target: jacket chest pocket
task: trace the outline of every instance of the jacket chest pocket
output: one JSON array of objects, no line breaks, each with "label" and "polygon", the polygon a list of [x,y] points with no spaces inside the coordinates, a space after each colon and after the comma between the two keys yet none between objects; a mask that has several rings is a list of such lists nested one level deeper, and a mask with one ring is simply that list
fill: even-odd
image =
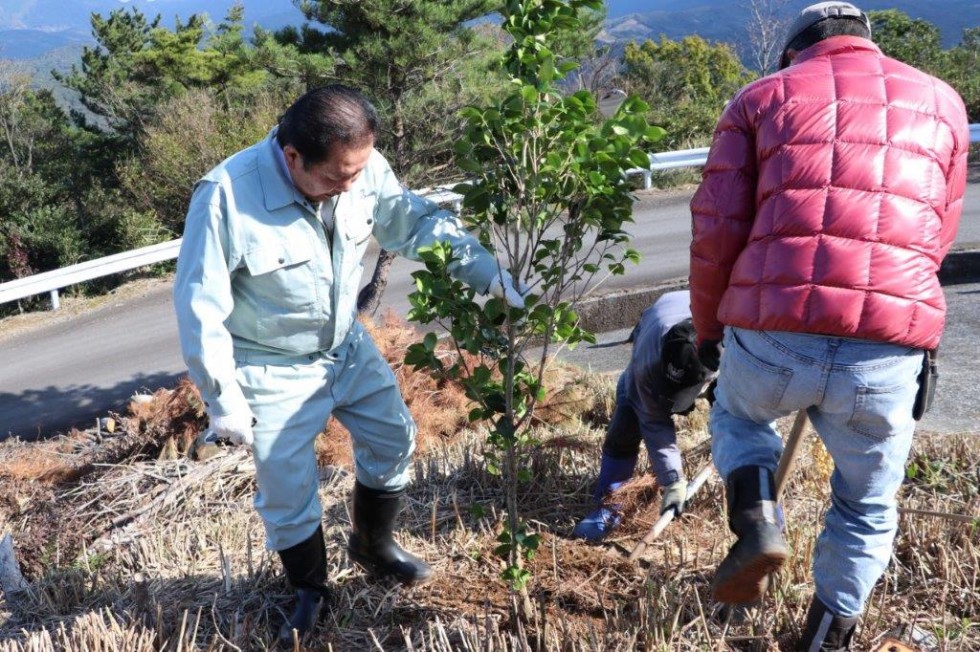
[{"label": "jacket chest pocket", "polygon": [[288,242],[276,241],[256,247],[246,252],[243,258],[249,276],[242,289],[255,301],[263,304],[273,312],[288,313],[308,306],[314,302],[316,294],[316,274],[313,263],[313,246],[308,242],[298,240]]},{"label": "jacket chest pocket", "polygon": [[357,193],[353,192],[343,198],[338,208],[339,217],[343,223],[343,233],[345,240],[345,247],[363,251],[371,237],[375,223],[374,210],[376,203],[374,195],[365,191]]},{"label": "jacket chest pocket", "polygon": [[374,202],[372,196],[364,196],[352,201],[344,207],[344,212],[342,216],[344,227],[342,233],[343,241],[344,257],[342,277],[346,283],[358,283],[360,278],[363,257],[369,244],[375,223],[374,214]]},{"label": "jacket chest pocket", "polygon": [[363,252],[373,232],[374,222],[373,203],[364,198],[351,206],[345,235],[347,246]]}]

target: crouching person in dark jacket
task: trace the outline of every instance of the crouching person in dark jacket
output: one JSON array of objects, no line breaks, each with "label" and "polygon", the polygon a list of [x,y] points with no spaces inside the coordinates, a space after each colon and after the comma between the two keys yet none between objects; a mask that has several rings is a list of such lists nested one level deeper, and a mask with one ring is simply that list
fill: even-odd
[{"label": "crouching person in dark jacket", "polygon": [[633,477],[641,442],[645,443],[651,467],[659,485],[664,488],[661,503],[661,514],[671,510],[681,514],[686,498],[686,484],[672,414],[687,414],[710,378],[709,368],[699,359],[691,317],[689,291],[666,293],[644,312],[632,335],[633,349],[630,363],[618,380],[615,410],[604,441],[599,476],[594,495],[597,508],[577,524],[573,532],[574,536],[591,541],[600,541],[619,524],[621,517],[619,508],[604,501],[608,494]]}]

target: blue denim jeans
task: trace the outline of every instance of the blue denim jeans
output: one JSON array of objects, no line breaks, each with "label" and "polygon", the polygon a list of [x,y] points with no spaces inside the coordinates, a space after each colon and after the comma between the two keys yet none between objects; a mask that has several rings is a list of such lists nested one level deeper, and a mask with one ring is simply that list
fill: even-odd
[{"label": "blue denim jeans", "polygon": [[896,494],[902,482],[915,426],[911,413],[923,351],[905,346],[845,338],[727,327],[715,401],[710,418],[713,462],[723,479],[734,469],[750,464],[775,470],[784,444],[775,429],[775,419],[804,408],[836,465],[831,477],[831,504],[816,546],[813,572],[817,597],[834,613],[845,617],[859,614],[890,558],[898,521]]}]

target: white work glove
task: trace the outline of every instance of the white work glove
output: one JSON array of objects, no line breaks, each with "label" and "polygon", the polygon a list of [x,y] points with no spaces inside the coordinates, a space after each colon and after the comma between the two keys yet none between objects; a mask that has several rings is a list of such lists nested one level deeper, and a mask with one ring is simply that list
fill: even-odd
[{"label": "white work glove", "polygon": [[525,306],[524,296],[529,292],[529,288],[519,281],[516,285],[509,273],[505,272],[501,272],[494,275],[487,290],[488,294],[498,298],[504,299],[510,307],[514,308],[523,309]]},{"label": "white work glove", "polygon": [[679,517],[683,513],[687,494],[687,480],[681,479],[665,487],[663,493],[660,511],[661,515],[672,509],[675,511],[675,517]]},{"label": "white work glove", "polygon": [[234,445],[252,445],[254,441],[253,427],[256,419],[250,414],[241,412],[222,416],[211,417],[208,431],[205,437],[205,442],[214,443],[220,440],[226,441]]}]

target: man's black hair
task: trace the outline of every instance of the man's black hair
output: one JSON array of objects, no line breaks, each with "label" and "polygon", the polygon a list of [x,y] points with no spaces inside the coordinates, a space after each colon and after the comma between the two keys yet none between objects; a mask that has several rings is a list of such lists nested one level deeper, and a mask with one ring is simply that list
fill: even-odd
[{"label": "man's black hair", "polygon": [[302,156],[304,168],[318,164],[329,158],[333,146],[359,147],[373,143],[378,129],[378,117],[375,109],[365,96],[356,89],[340,84],[334,84],[310,90],[294,102],[279,119],[276,138],[281,148],[291,144]]},{"label": "man's black hair", "polygon": [[789,43],[786,49],[800,52],[821,41],[834,36],[856,36],[870,39],[871,34],[864,22],[857,18],[847,17],[828,17],[812,25],[802,32]]}]

